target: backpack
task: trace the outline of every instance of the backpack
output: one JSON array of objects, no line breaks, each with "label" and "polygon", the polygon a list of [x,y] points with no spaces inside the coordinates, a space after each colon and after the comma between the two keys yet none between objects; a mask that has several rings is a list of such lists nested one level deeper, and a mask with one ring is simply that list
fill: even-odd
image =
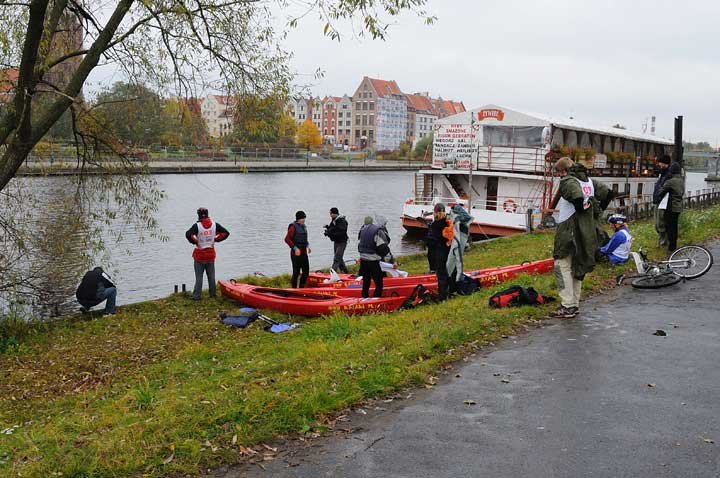
[{"label": "backpack", "polygon": [[462,276],[460,280],[456,282],[455,286],[456,290],[459,295],[469,295],[479,290],[480,289],[480,285],[479,281],[466,274],[462,274]]},{"label": "backpack", "polygon": [[529,305],[541,305],[556,300],[551,297],[544,297],[532,287],[525,288],[516,285],[510,287],[495,294],[489,298],[489,304],[491,308],[502,308],[514,306]]}]

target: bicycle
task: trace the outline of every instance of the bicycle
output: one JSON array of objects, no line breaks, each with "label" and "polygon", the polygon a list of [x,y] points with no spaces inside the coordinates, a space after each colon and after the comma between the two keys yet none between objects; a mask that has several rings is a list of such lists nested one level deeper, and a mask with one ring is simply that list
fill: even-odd
[{"label": "bicycle", "polygon": [[640,289],[656,289],[676,284],[682,280],[695,279],[707,273],[713,264],[713,257],[710,251],[704,247],[696,245],[688,245],[680,248],[673,252],[667,261],[649,261],[642,247],[639,252],[631,252],[637,271],[636,275],[620,275],[616,279],[618,285],[622,285],[625,280],[632,279],[631,286]]}]

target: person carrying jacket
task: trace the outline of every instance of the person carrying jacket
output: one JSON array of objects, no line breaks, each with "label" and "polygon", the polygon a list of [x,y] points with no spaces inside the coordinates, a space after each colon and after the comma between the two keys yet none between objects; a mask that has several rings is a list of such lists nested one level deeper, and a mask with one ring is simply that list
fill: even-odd
[{"label": "person carrying jacket", "polygon": [[561,306],[550,315],[557,318],[571,318],[578,315],[582,281],[585,275],[593,270],[595,265],[595,255],[598,248],[597,219],[612,197],[604,185],[587,177],[587,170],[583,165],[574,163],[570,158],[564,157],[555,162],[554,170],[561,179],[559,186],[560,198],[558,204],[559,213],[557,230],[555,235],[553,256],[555,260],[554,272],[558,284]]},{"label": "person carrying jacket", "polygon": [[102,268],[98,266],[92,270],[85,273],[76,291],[76,297],[81,306],[80,310],[84,313],[88,312],[91,308],[99,304],[104,301],[107,301],[102,315],[114,315],[116,312],[116,303],[117,289],[108,274],[104,272]]},{"label": "person carrying jacket", "polygon": [[679,163],[673,162],[668,169],[668,177],[660,189],[658,193],[661,199],[669,194],[668,200],[664,212],[664,221],[667,237],[667,248],[670,253],[674,252],[677,248],[679,217],[683,209],[683,200],[685,185],[681,167]]},{"label": "person carrying jacket", "polygon": [[439,300],[446,300],[448,297],[449,287],[449,282],[454,283],[454,277],[450,278],[448,272],[447,262],[454,236],[454,224],[452,220],[447,217],[444,203],[437,203],[434,207],[434,220],[429,227],[435,237],[440,238],[434,243],[432,255],[435,261],[435,270],[438,283]]},{"label": "person carrying jacket", "polygon": [[663,155],[657,159],[657,166],[660,171],[659,179],[654,183],[653,198],[653,203],[655,206],[655,229],[658,235],[658,244],[661,246],[667,246],[667,235],[665,227],[665,210],[658,207],[663,198],[660,194],[661,189],[669,177],[669,167],[672,161],[669,155]]},{"label": "person carrying jacket", "polygon": [[295,213],[295,222],[288,225],[287,233],[285,237],[285,242],[290,248],[292,268],[293,271],[291,280],[292,288],[304,288],[309,275],[309,260],[308,256],[311,252],[309,245],[308,234],[305,222],[306,216],[305,212],[300,210]]},{"label": "person carrying jacket", "polygon": [[464,271],[463,260],[464,252],[467,246],[470,235],[469,227],[473,218],[469,214],[460,204],[456,204],[451,209],[449,215],[454,224],[454,237],[451,244],[447,262],[447,269],[449,274],[452,279],[450,283],[456,283],[462,279]]},{"label": "person carrying jacket", "polygon": [[221,242],[227,239],[230,233],[223,226],[209,218],[209,212],[207,208],[201,207],[197,211],[198,221],[189,228],[185,234],[186,238],[190,243],[195,245],[192,256],[194,260],[195,283],[192,296],[192,300],[200,300],[201,296],[203,281],[203,274],[207,275],[209,290],[209,297],[216,298],[215,264],[216,254],[214,246],[216,242]]},{"label": "person carrying jacket", "polygon": [[613,214],[608,218],[608,222],[613,226],[614,233],[608,242],[598,250],[602,257],[606,257],[612,265],[624,264],[629,258],[631,248],[633,239],[627,227],[627,220],[625,216],[621,214]]},{"label": "person carrying jacket", "polygon": [[347,233],[348,225],[345,216],[339,214],[339,209],[333,206],[330,210],[331,223],[325,226],[325,230],[324,235],[328,237],[333,243],[334,251],[334,255],[332,268],[336,271],[347,273],[348,271],[344,259],[344,254],[347,244],[349,238]]},{"label": "person carrying jacket", "polygon": [[375,286],[373,297],[382,297],[383,285],[383,273],[380,265],[380,261],[391,263],[395,262],[389,248],[390,238],[386,228],[386,220],[378,217],[377,224],[373,223],[373,217],[367,216],[364,221],[364,224],[358,234],[358,249],[360,256],[360,266],[358,274],[363,277],[362,294],[362,298],[368,298],[371,281],[374,282]]}]

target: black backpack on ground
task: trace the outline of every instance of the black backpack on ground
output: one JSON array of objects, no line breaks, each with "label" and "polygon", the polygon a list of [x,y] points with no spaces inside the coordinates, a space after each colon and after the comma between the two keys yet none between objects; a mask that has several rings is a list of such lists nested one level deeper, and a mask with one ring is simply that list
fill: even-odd
[{"label": "black backpack on ground", "polygon": [[456,290],[459,295],[470,295],[480,289],[479,281],[466,274],[462,274],[462,276],[460,280],[456,282],[455,287]]},{"label": "black backpack on ground", "polygon": [[491,308],[500,308],[525,305],[541,305],[555,300],[555,298],[543,296],[531,287],[526,288],[515,285],[495,294],[489,298],[489,304]]}]

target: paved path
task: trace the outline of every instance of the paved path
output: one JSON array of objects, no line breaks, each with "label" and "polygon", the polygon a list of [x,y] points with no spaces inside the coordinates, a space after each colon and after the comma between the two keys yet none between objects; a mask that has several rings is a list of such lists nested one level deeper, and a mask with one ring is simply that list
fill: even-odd
[{"label": "paved path", "polygon": [[[720,266],[716,266],[705,277],[659,291],[641,291],[628,288],[584,303],[581,318],[560,322],[508,340],[484,354],[479,354],[444,378],[433,390],[416,392],[415,397],[389,409],[364,416],[356,412],[348,425],[360,430],[344,437],[325,438],[267,464],[265,472],[256,466],[220,471],[216,475],[230,477],[453,477],[720,477]],[[666,337],[652,335],[658,328],[668,332]],[[714,248],[715,255],[720,258],[720,248]]]}]

